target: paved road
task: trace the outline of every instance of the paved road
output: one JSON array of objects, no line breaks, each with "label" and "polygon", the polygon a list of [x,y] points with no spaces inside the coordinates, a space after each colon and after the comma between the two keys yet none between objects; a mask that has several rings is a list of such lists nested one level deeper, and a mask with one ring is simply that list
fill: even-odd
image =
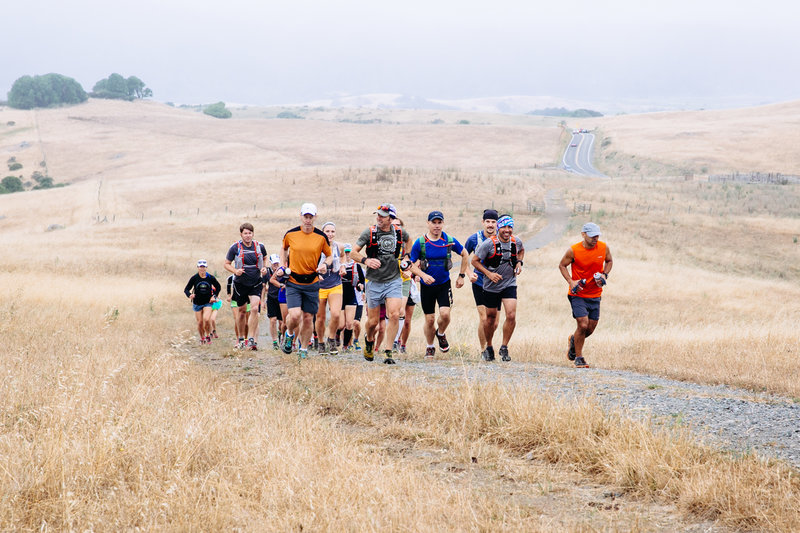
[{"label": "paved road", "polygon": [[592,164],[595,135],[591,133],[573,133],[572,138],[564,153],[562,160],[562,168],[570,172],[584,176],[597,177],[608,177],[594,168]]}]

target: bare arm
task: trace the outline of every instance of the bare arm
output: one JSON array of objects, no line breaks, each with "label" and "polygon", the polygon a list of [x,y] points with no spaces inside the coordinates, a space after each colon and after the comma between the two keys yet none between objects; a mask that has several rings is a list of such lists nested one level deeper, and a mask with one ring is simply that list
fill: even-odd
[{"label": "bare arm", "polygon": [[574,261],[574,251],[570,247],[561,260],[559,264],[559,269],[563,277],[568,283],[571,290],[578,284],[578,280],[573,280],[569,271],[568,268]]}]

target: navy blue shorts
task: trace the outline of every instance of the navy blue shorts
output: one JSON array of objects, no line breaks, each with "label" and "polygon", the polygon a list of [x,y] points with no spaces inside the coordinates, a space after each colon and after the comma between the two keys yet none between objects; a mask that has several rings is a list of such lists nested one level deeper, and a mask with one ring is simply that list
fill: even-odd
[{"label": "navy blue shorts", "polygon": [[489,292],[484,290],[484,305],[488,308],[495,308],[500,310],[503,299],[517,299],[517,286],[513,285],[505,288],[499,292]]},{"label": "navy blue shorts", "polygon": [[601,298],[584,298],[577,296],[568,295],[568,296],[572,309],[573,318],[587,317],[591,320],[599,321],[600,309],[600,304]]},{"label": "navy blue shorts", "polygon": [[424,314],[429,315],[435,313],[436,304],[439,308],[452,306],[453,300],[450,279],[446,282],[438,285],[429,286],[422,283],[420,287],[421,306]]},{"label": "navy blue shorts", "polygon": [[[484,292],[482,286],[472,282],[472,290],[474,299],[476,306],[486,306]],[[499,312],[502,303],[498,303],[497,308]]]}]

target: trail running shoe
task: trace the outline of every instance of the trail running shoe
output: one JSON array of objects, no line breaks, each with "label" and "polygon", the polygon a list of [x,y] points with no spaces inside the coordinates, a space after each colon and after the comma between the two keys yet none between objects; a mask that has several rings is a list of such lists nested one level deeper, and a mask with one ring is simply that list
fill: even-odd
[{"label": "trail running shoe", "polygon": [[219,338],[217,333],[215,329],[214,331],[213,329],[211,337],[212,336],[215,339]]},{"label": "trail running shoe", "polygon": [[395,352],[398,352],[400,344],[398,340],[394,341],[392,350]]},{"label": "trail running shoe", "polygon": [[402,343],[399,348],[399,353],[402,354],[406,354],[406,345],[402,345]]},{"label": "trail running shoe", "polygon": [[426,347],[425,359],[433,359],[435,354],[435,347]]},{"label": "trail running shoe", "polygon": [[499,350],[499,354],[501,357],[502,361],[511,361],[511,359],[509,355],[507,346],[506,345],[502,345]]},{"label": "trail running shoe", "polygon": [[569,339],[567,356],[570,361],[575,361],[576,357],[574,342],[574,335],[570,335]]},{"label": "trail running shoe", "polygon": [[298,358],[301,359],[306,359],[308,355],[308,350],[306,349],[300,349],[298,352]]},{"label": "trail running shoe", "polygon": [[284,338],[284,341],[281,347],[282,352],[286,354],[291,354],[294,342],[294,336],[287,333]]},{"label": "trail running shoe", "polygon": [[273,340],[273,348],[274,350],[278,350],[279,349],[279,345],[277,340]]},{"label": "trail running shoe", "polygon": [[328,350],[328,355],[334,356],[338,355],[338,346],[337,348],[336,340],[332,338],[328,338],[327,343]]},{"label": "trail running shoe", "polygon": [[352,345],[353,349],[357,351],[361,351],[362,349],[358,340],[356,339],[354,339]]},{"label": "trail running shoe", "polygon": [[205,337],[200,337],[200,343],[201,345],[205,345],[206,343]]},{"label": "trail running shoe", "polygon": [[364,358],[368,361],[374,361],[374,341],[369,341],[365,336],[364,354]]},{"label": "trail running shoe", "polygon": [[248,345],[249,349],[253,351],[257,351],[257,343],[254,338],[249,338],[248,341]]},{"label": "trail running shoe", "polygon": [[449,350],[449,344],[448,342],[445,334],[440,334],[437,330],[436,335],[436,336],[438,340],[439,348],[442,353],[447,353]]},{"label": "trail running shoe", "polygon": [[589,364],[586,362],[582,356],[579,356],[575,358],[574,363],[576,368],[589,368]]},{"label": "trail running shoe", "polygon": [[246,347],[246,340],[243,338],[239,338],[237,348],[241,350],[245,349]]},{"label": "trail running shoe", "polygon": [[494,361],[495,359],[495,355],[494,350],[492,346],[487,346],[485,350],[483,351],[482,356],[485,361]]},{"label": "trail running shoe", "polygon": [[385,350],[384,353],[385,358],[384,359],[383,363],[385,364],[392,365],[396,364],[396,363],[392,357],[392,353],[394,353],[390,350]]}]

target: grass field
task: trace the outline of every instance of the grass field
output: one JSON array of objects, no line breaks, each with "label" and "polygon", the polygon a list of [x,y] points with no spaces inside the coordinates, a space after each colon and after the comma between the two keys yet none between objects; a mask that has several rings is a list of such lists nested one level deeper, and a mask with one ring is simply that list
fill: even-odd
[{"label": "grass field", "polygon": [[[22,162],[27,176],[45,160],[51,176],[69,187],[0,196],[0,282],[9,294],[0,307],[0,398],[0,530],[134,529],[357,530],[674,530],[698,523],[723,528],[790,531],[799,529],[800,484],[795,470],[750,456],[734,459],[698,445],[687,435],[666,435],[590,405],[566,412],[556,399],[514,388],[468,383],[442,390],[400,380],[385,372],[348,372],[328,362],[282,368],[274,380],[245,384],[191,361],[193,318],[181,292],[200,256],[223,278],[222,258],[243,220],[254,222],[257,237],[273,252],[304,200],[320,205],[320,222],[335,220],[341,241],[353,241],[381,201],[393,201],[413,236],[424,231],[424,215],[434,207],[446,212],[446,229],[462,240],[478,228],[480,212],[489,205],[515,212],[518,233],[529,236],[544,225],[541,213],[527,211],[551,189],[563,190],[566,203],[591,203],[591,214],[576,215],[566,236],[526,257],[513,350],[516,360],[566,366],[565,342],[573,327],[557,263],[589,217],[600,225],[616,259],[597,333],[587,341],[586,357],[596,367],[634,370],[705,383],[724,383],[800,398],[793,370],[799,348],[794,323],[800,312],[800,191],[797,185],[734,185],[675,175],[612,174],[612,180],[587,180],[552,170],[565,139],[559,126],[536,119],[520,124],[484,116],[467,124],[428,124],[429,117],[405,117],[392,123],[355,124],[323,120],[216,119],[151,103],[92,102],[74,108],[29,112],[2,110],[0,150]],[[625,144],[625,153],[672,168],[688,168],[707,161],[709,169],[795,171],[797,154],[775,142],[717,151],[696,143],[693,155],[683,154],[674,131],[709,127],[703,115],[604,118],[597,126],[617,144],[634,122],[656,144]],[[782,139],[784,124],[797,121],[799,106],[789,104],[756,111],[715,112],[724,124],[754,123],[765,139]],[[456,291],[450,337],[457,349],[478,356],[470,292]],[[593,484],[630,495],[623,508],[611,512],[571,506]],[[484,476],[441,475],[430,458],[458,465],[477,457]],[[411,347],[419,357],[422,320],[416,320]],[[504,498],[510,478],[527,498]],[[499,419],[487,405],[507,405]],[[230,318],[225,314],[220,324],[230,337]]]}]

